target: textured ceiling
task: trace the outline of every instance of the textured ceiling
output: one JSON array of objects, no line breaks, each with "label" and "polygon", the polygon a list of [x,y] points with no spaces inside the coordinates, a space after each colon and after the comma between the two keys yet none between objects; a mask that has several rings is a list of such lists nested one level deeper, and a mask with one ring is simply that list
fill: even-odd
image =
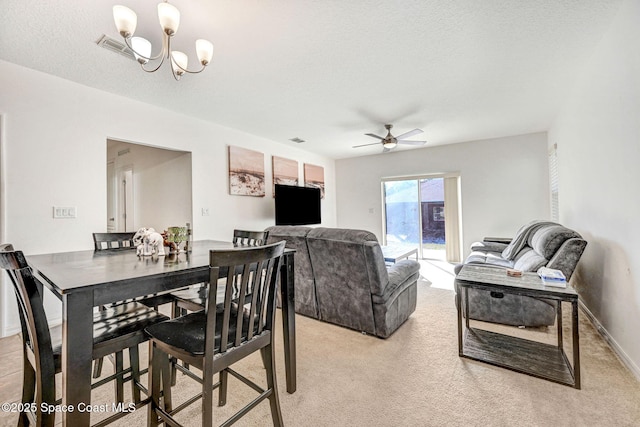
[{"label": "textured ceiling", "polygon": [[[393,123],[395,135],[419,127],[426,132],[417,138],[435,145],[548,130],[579,71],[608,27],[623,0],[450,0],[385,0],[171,0],[182,13],[180,28],[173,41],[176,49],[182,48],[195,64],[194,39],[207,38],[214,44],[214,60],[202,74],[186,76],[176,83],[167,65],[154,74],[143,73],[135,62],[94,44],[103,33],[118,39],[111,12],[114,0],[71,1],[1,0],[0,59],[22,65],[86,85],[181,112],[185,114],[335,158],[377,154],[382,147],[350,148],[374,141],[363,133],[384,134],[383,123]],[[121,0],[139,16],[137,35],[145,36],[157,45],[160,38],[155,1]],[[301,145],[288,141],[295,136],[307,141]]]}]

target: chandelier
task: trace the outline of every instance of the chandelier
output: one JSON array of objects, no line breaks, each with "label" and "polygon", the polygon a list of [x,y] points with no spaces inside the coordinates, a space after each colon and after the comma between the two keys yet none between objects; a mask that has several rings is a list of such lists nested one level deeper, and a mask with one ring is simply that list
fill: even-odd
[{"label": "chandelier", "polygon": [[[116,27],[126,44],[133,52],[134,56],[144,71],[151,73],[157,71],[162,65],[166,59],[170,59],[172,72],[175,79],[179,80],[182,75],[186,73],[194,74],[202,72],[210,62],[213,54],[213,44],[203,39],[196,40],[196,53],[202,68],[198,70],[187,70],[188,60],[187,54],[171,49],[171,40],[178,30],[180,19],[180,13],[176,7],[166,1],[158,4],[158,18],[163,32],[161,52],[152,57],[152,47],[149,41],[141,37],[133,37],[137,24],[137,16],[133,10],[121,5],[113,6],[113,14]],[[159,60],[158,65],[148,68],[147,65],[155,64]]]}]

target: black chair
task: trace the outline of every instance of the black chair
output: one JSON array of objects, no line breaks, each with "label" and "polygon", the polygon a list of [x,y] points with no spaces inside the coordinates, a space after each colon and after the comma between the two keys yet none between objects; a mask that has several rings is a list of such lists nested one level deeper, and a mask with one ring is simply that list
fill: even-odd
[{"label": "black chair", "polygon": [[[207,289],[203,286],[195,285],[185,290],[175,291],[170,294],[175,298],[175,306],[176,310],[174,316],[184,315],[188,311],[198,311],[203,309],[206,301]],[[235,229],[233,233],[233,242],[234,246],[239,247],[245,246],[252,247],[265,245],[267,240],[268,235],[268,231],[251,231]]]},{"label": "black chair", "polygon": [[[128,250],[135,250],[136,248],[133,239],[136,233],[134,232],[107,232],[105,233],[93,233],[94,248],[96,252],[105,252]],[[159,306],[170,303],[173,304],[175,300],[169,293],[164,294],[157,294],[149,295],[125,301],[121,301],[110,305],[111,308],[124,303],[135,301],[153,309],[158,310]],[[93,378],[98,378],[101,376],[103,364],[103,358],[97,358],[94,363]],[[117,365],[117,354],[115,359],[112,358],[112,362]],[[131,366],[138,361],[130,360]],[[135,356],[130,353],[130,359]],[[106,307],[100,307],[101,310]],[[174,307],[171,312],[175,311]]]},{"label": "black chair", "polygon": [[96,251],[109,250],[120,250],[135,249],[133,238],[136,232],[108,232],[106,233],[93,233],[94,246]]},{"label": "black chair", "polygon": [[[213,390],[218,388],[218,405],[226,404],[228,378],[230,374],[258,392],[259,396],[221,425],[230,425],[238,420],[264,399],[269,399],[273,423],[277,427],[283,424],[277,389],[274,355],[274,336],[273,332],[277,283],[285,245],[284,241],[267,246],[249,247],[210,251],[210,278],[207,287],[207,302],[204,310],[192,313],[148,327],[146,331],[150,338],[149,384],[152,400],[149,408],[148,421],[150,426],[156,426],[160,421],[172,426],[180,426],[173,415],[200,399],[202,404],[202,426],[211,426],[213,421]],[[190,376],[202,384],[202,393],[176,408],[172,408],[170,380],[170,362],[168,354],[198,368],[202,373],[202,378],[188,370]],[[266,373],[267,388],[265,389],[231,369],[231,365],[259,350],[261,354]],[[217,284],[225,285],[222,301],[218,303]],[[220,373],[220,381],[214,384],[212,379],[216,373]],[[239,295],[234,290],[234,284],[239,284]],[[245,303],[245,297],[251,294],[249,301]]]},{"label": "black chair", "polygon": [[[19,425],[54,426],[54,413],[44,413],[40,410],[42,403],[55,404],[55,374],[61,372],[61,358],[62,326],[49,328],[43,304],[43,285],[34,275],[21,251],[17,251],[9,244],[0,245],[0,268],[6,270],[13,284],[18,304],[22,332],[24,365],[22,403],[35,403],[36,412],[25,411],[20,413]],[[93,384],[92,389],[115,379],[116,399],[119,403],[124,401],[124,382],[132,380],[132,395],[136,403],[140,402],[139,366],[137,362],[125,370],[122,361],[123,350],[128,348],[133,360],[138,360],[138,344],[148,340],[143,329],[168,318],[143,305],[133,302],[96,312],[94,319],[93,359],[98,359],[110,354],[116,353],[116,373]],[[126,413],[119,413],[112,418],[118,418]],[[33,406],[25,405],[26,410]]]},{"label": "black chair", "polygon": [[261,246],[266,244],[268,233],[267,231],[254,231],[240,230],[236,229],[233,233],[233,242],[235,246]]}]

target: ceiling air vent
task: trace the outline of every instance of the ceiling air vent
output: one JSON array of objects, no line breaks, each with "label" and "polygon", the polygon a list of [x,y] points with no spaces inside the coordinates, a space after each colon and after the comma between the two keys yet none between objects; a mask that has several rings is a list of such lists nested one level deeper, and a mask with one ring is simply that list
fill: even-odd
[{"label": "ceiling air vent", "polygon": [[97,45],[108,50],[115,52],[132,60],[136,60],[133,53],[131,49],[121,42],[108,36],[103,34],[97,42],[96,41]]},{"label": "ceiling air vent", "polygon": [[295,138],[291,138],[290,141],[298,143],[302,143],[306,141],[297,137],[293,137]]}]

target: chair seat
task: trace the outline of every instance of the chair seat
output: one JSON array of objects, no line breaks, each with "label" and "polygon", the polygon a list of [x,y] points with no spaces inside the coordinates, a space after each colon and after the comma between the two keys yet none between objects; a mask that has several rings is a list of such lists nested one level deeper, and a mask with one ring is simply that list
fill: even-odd
[{"label": "chair seat", "polygon": [[163,305],[172,303],[176,300],[171,293],[165,293],[163,294],[151,295],[140,298],[134,300],[146,306],[151,308],[155,308]]},{"label": "chair seat", "polygon": [[[154,339],[165,343],[172,347],[178,348],[194,356],[200,356],[204,355],[204,348],[206,316],[205,312],[203,310],[192,313],[180,317],[155,324],[145,329],[145,332]],[[218,303],[216,311],[216,325],[214,349],[214,353],[219,351],[221,339],[221,331],[223,323],[223,305]],[[235,339],[238,312],[236,303],[231,311],[229,323],[228,341],[232,343]],[[243,309],[243,326],[242,337],[244,341],[248,334],[249,314]],[[254,326],[254,334],[257,328]]]},{"label": "chair seat", "polygon": [[[168,320],[168,317],[142,304],[135,302],[131,302],[104,309],[94,314],[93,324],[94,334],[93,342],[94,348],[114,339],[137,333],[143,338],[144,336],[143,332],[144,328],[160,322]],[[50,328],[51,341],[55,364],[56,368],[56,372],[60,372],[61,362],[62,336],[62,325],[58,325]],[[141,343],[145,339],[140,339]]]}]

